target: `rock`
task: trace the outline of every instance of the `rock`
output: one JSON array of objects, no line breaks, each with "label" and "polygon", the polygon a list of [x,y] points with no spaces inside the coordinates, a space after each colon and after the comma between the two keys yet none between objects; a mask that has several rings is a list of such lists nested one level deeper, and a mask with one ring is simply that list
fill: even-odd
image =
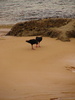
[{"label": "rock", "polygon": [[23,22],[15,24],[7,34],[7,35],[16,36],[38,36],[39,35],[46,36],[54,38],[57,38],[58,40],[65,41],[70,41],[71,36],[72,37],[75,37],[75,19],[61,18],[48,18],[46,19],[35,20],[24,22]]}]

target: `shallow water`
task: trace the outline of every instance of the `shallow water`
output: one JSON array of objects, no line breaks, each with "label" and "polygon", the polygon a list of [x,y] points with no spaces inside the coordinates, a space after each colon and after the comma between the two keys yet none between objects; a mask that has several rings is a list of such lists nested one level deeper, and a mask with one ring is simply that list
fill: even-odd
[{"label": "shallow water", "polygon": [[18,22],[26,21],[34,19],[37,19],[51,17],[62,17],[62,18],[64,17],[75,18],[75,0],[40,0],[42,1],[38,0],[0,0],[0,24],[14,24]]}]

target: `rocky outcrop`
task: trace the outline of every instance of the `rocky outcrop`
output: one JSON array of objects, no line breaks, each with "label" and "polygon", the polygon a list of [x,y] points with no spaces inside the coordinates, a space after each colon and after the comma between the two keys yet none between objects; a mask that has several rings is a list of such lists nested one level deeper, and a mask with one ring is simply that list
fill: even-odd
[{"label": "rocky outcrop", "polygon": [[53,37],[51,38],[56,38],[62,41],[70,41],[70,37],[75,37],[75,19],[71,19],[61,18],[49,18],[45,19],[35,20],[24,22],[23,22],[15,24],[7,34],[7,35],[16,36],[35,36],[39,35]]}]

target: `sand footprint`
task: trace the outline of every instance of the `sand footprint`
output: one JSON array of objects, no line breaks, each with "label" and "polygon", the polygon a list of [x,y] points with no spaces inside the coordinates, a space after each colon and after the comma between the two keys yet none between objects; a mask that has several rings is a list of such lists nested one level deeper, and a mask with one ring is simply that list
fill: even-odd
[{"label": "sand footprint", "polygon": [[71,65],[65,67],[66,69],[75,73],[75,66],[69,66]]}]

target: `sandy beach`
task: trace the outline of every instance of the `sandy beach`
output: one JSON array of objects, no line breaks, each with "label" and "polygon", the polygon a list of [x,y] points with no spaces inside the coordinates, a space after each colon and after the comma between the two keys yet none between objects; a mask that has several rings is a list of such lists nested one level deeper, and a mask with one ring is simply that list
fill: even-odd
[{"label": "sandy beach", "polygon": [[26,40],[30,39],[35,38],[35,36],[31,37],[23,37],[5,36],[1,36],[0,39],[0,100],[75,100],[75,59],[75,39],[73,38],[72,37],[70,42],[64,42],[57,40],[55,39],[57,38],[44,37],[41,43],[41,47],[40,48],[36,48],[34,44],[35,50],[33,50],[31,49],[31,45],[25,42]]}]

